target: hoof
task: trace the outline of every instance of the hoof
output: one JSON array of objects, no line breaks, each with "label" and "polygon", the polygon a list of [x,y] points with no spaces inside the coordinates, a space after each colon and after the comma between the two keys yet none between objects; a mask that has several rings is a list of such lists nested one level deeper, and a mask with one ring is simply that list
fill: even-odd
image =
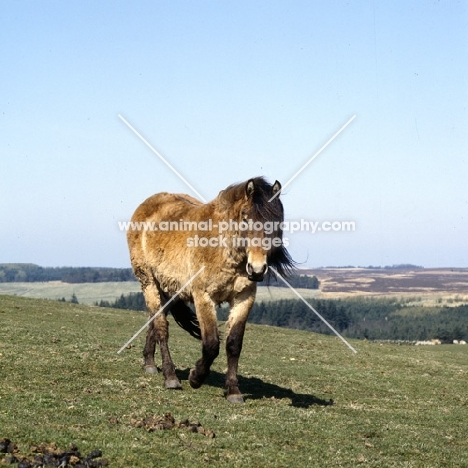
[{"label": "hoof", "polygon": [[227,395],[227,400],[231,403],[244,403],[244,400],[242,395],[238,394],[230,394],[232,395]]},{"label": "hoof", "polygon": [[189,382],[191,387],[195,389],[197,389],[201,387],[201,383],[195,380],[193,376],[194,374],[194,369],[191,369],[189,375]]},{"label": "hoof", "polygon": [[168,389],[182,389],[182,387],[180,381],[177,379],[173,379],[171,380],[166,380],[165,383],[165,388]]},{"label": "hoof", "polygon": [[157,374],[158,372],[158,370],[156,366],[151,366],[147,365],[149,366],[144,366],[145,373],[146,372],[152,374]]}]

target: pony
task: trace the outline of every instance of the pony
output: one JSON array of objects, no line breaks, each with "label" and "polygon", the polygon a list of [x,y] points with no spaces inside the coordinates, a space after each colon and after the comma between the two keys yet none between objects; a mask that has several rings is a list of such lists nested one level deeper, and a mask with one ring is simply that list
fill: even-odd
[{"label": "pony", "polygon": [[171,312],[177,324],[202,341],[202,355],[188,375],[191,388],[199,388],[209,374],[212,363],[219,354],[220,340],[215,307],[227,302],[230,308],[226,326],[226,339],[227,371],[225,383],[225,396],[230,403],[242,403],[244,399],[238,385],[237,371],[247,319],[255,299],[257,282],[275,277],[270,266],[280,275],[289,275],[295,265],[283,242],[281,225],[284,220],[283,206],[279,198],[281,184],[277,181],[272,185],[262,177],[254,177],[245,182],[234,184],[219,192],[218,196],[207,204],[185,194],[158,193],[145,200],[133,214],[131,225],[137,228],[128,230],[127,238],[133,271],[140,283],[151,318],[164,306],[164,313],[160,313],[149,323],[143,352],[145,372],[158,373],[154,358],[156,342],[160,347],[164,384],[167,389],[182,389],[168,348],[169,328],[167,313]]}]

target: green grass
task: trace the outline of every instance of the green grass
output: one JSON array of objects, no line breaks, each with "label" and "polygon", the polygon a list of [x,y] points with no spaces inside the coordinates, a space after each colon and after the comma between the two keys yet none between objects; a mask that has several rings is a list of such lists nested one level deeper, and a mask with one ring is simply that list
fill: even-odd
[{"label": "green grass", "polygon": [[[9,437],[26,453],[30,444],[54,441],[63,448],[73,441],[85,454],[98,447],[113,467],[197,466],[234,467],[294,467],[339,466],[411,467],[468,466],[468,396],[466,390],[468,371],[468,346],[414,347],[351,341],[359,353],[355,356],[338,338],[272,327],[248,325],[240,365],[240,384],[246,398],[245,405],[231,405],[223,398],[224,352],[219,356],[205,385],[195,391],[187,383],[188,370],[200,355],[200,344],[172,323],[170,345],[183,387],[182,391],[163,390],[161,376],[144,374],[141,369],[144,336],[139,336],[131,347],[118,356],[117,351],[145,322],[145,314],[34,299],[0,296],[0,438]],[[131,419],[153,414],[162,415],[169,411],[178,420],[198,421],[217,435],[214,439],[176,429],[149,433],[130,424]]]}]

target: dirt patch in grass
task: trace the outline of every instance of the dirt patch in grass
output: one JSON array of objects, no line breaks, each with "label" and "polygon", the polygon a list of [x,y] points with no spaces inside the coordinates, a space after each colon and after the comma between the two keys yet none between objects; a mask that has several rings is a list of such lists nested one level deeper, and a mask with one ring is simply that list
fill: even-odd
[{"label": "dirt patch in grass", "polygon": [[213,431],[205,428],[198,422],[191,422],[187,419],[177,422],[170,412],[168,412],[163,416],[150,415],[144,418],[131,418],[130,423],[131,426],[139,428],[143,428],[150,432],[161,430],[179,429],[188,430],[189,432],[201,434],[209,438],[214,438],[215,436]]}]

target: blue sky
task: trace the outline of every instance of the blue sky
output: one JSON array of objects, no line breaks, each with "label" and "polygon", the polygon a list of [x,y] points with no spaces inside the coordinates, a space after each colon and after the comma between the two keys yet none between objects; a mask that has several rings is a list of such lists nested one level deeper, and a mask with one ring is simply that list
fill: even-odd
[{"label": "blue sky", "polygon": [[356,119],[289,185],[282,196],[287,218],[320,221],[350,220],[356,222],[356,231],[290,235],[290,253],[303,266],[416,264],[426,266],[468,267],[468,191],[466,187],[468,174],[468,6],[466,1],[397,1],[389,2],[300,1],[284,2],[181,2],[173,1],[89,2],[3,1],[0,34],[0,126],[1,196],[0,262],[31,262],[47,266],[130,266],[124,233],[119,230],[116,222],[129,219],[137,205],[150,195],[162,191],[191,193],[189,189],[117,118],[120,113],[208,200],[227,185],[259,175],[285,183],[354,114]]}]

